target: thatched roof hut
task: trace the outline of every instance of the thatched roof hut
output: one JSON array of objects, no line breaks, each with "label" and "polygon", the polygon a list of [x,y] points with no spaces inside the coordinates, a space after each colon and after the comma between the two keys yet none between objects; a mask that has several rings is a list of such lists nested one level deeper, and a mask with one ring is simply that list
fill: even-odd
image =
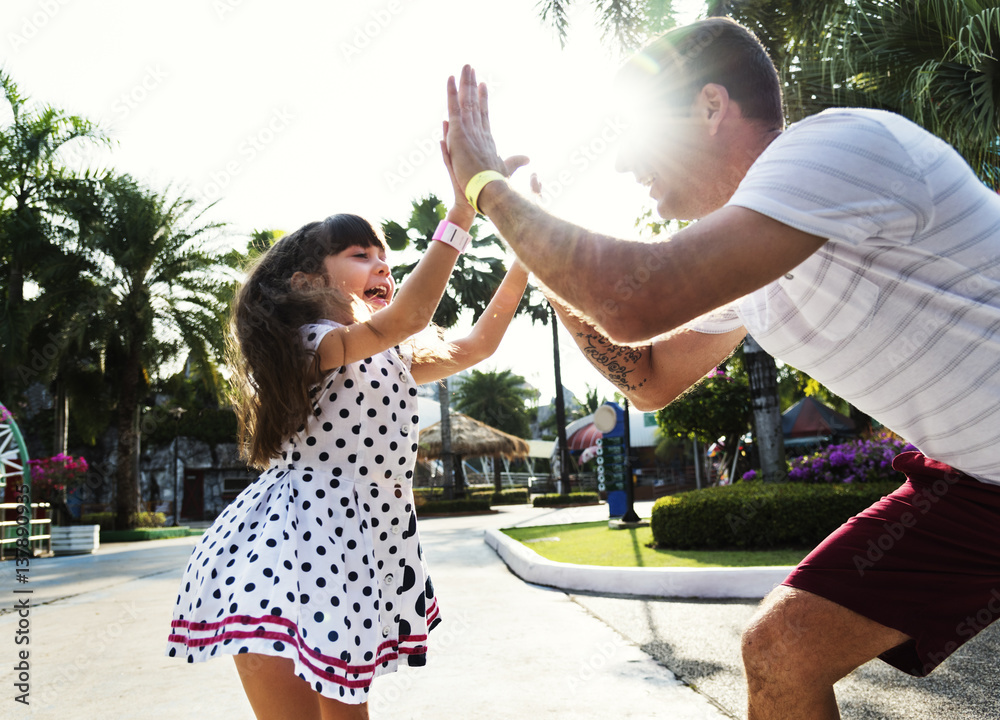
[{"label": "thatched roof hut", "polygon": [[[466,457],[504,457],[510,459],[517,459],[527,457],[530,451],[529,444],[524,440],[491,427],[466,415],[452,412],[450,416],[451,426],[451,449],[453,454]],[[419,437],[418,457],[423,460],[436,459],[441,454],[441,433],[440,422],[421,430]]]}]

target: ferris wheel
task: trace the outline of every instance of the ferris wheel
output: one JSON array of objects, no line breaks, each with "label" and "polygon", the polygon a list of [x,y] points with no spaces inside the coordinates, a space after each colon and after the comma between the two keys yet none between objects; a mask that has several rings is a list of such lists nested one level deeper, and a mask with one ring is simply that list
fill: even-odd
[{"label": "ferris wheel", "polygon": [[0,404],[0,488],[5,487],[9,479],[15,483],[22,482],[30,487],[30,470],[27,451],[22,435],[12,415],[4,405]]}]

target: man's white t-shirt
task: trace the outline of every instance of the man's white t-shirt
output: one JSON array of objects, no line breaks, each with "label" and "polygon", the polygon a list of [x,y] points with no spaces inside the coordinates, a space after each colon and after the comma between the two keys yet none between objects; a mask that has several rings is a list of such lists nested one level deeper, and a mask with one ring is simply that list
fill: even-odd
[{"label": "man's white t-shirt", "polygon": [[715,334],[743,326],[772,356],[805,372],[918,447],[926,455],[986,481],[1000,484],[1000,196],[986,188],[950,146],[903,117],[880,111],[847,109],[826,111],[791,126],[768,147],[751,168],[728,204],[749,208],[805,232],[830,239],[819,250],[785,276],[723,308],[691,321],[688,328]]}]

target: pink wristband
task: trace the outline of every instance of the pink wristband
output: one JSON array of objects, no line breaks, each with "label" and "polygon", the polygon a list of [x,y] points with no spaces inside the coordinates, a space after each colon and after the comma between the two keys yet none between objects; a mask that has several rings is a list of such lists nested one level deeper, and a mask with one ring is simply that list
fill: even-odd
[{"label": "pink wristband", "polygon": [[432,240],[440,241],[456,249],[460,254],[467,248],[471,241],[472,237],[469,233],[463,230],[458,226],[446,220],[442,220],[437,227],[433,236]]}]

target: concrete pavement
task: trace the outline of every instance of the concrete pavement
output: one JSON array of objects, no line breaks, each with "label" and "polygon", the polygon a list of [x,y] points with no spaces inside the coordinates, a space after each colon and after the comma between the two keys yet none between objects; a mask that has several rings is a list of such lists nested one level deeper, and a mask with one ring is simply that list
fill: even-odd
[{"label": "concrete pavement", "polygon": [[[739,650],[740,635],[759,604],[757,600],[642,598],[569,592],[570,599],[596,616],[735,718],[746,717],[746,695]],[[838,683],[835,688],[844,720],[1000,720],[1000,677],[997,672],[1000,649],[1000,622],[987,628],[951,656],[927,678],[913,678],[877,660],[869,662]],[[557,524],[606,518],[606,507],[570,509],[516,520],[509,525]],[[648,518],[652,505],[636,504],[639,516]]]},{"label": "concrete pavement", "polygon": [[[727,717],[706,698],[677,680],[672,673],[562,592],[527,585],[511,574],[482,540],[483,529],[549,514],[526,507],[498,514],[421,520],[421,534],[445,620],[432,635],[428,667],[409,669],[375,680],[370,700],[373,719],[488,718],[495,719],[608,717],[716,720]],[[0,569],[6,612],[0,616],[0,718],[171,720],[201,717],[252,718],[232,662],[226,658],[190,665],[162,655],[179,578],[196,538],[152,542],[106,545],[96,555],[32,560],[27,584],[14,586],[10,563]],[[30,706],[15,703],[16,632],[20,618],[11,610],[17,589],[30,589]]]},{"label": "concrete pavement", "polygon": [[[444,622],[432,635],[428,667],[411,669],[376,679],[371,697],[372,718],[382,720],[629,717],[710,720],[741,717],[746,700],[738,658],[739,632],[757,603],[731,600],[699,601],[569,594],[527,584],[512,575],[483,540],[484,529],[521,524],[556,524],[606,518],[606,507],[547,510],[516,506],[491,515],[421,519],[421,535],[442,607]],[[0,609],[0,718],[104,719],[252,718],[231,661],[224,658],[191,666],[162,655],[177,584],[196,538],[106,546],[97,555],[32,560],[28,584],[14,585],[11,562],[0,564]],[[845,719],[1000,718],[1000,694],[995,670],[1000,634],[991,627],[929,678],[917,681],[873,661],[837,685]],[[11,611],[17,589],[32,589],[30,620],[30,707],[14,703],[17,614]]]}]

